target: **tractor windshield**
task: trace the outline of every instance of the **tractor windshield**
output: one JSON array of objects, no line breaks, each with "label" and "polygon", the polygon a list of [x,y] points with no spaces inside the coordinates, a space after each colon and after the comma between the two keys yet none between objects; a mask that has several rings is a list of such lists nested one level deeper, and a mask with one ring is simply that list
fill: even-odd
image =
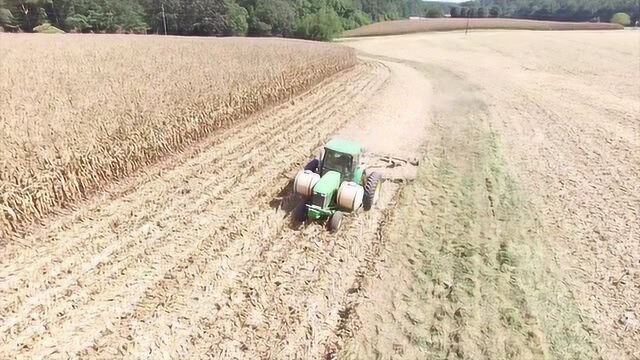
[{"label": "tractor windshield", "polygon": [[348,154],[341,153],[330,150],[327,150],[324,156],[323,163],[323,174],[330,170],[336,171],[343,175],[349,174],[351,170],[352,164],[352,156]]}]

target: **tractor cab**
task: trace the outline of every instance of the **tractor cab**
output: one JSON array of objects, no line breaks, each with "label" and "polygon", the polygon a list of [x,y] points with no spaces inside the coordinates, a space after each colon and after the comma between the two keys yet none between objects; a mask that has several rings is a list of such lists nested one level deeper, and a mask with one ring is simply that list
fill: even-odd
[{"label": "tractor cab", "polygon": [[362,150],[361,146],[354,142],[342,140],[331,140],[324,148],[324,152],[319,162],[319,172],[322,177],[330,171],[335,171],[341,175],[341,181],[352,181],[360,184],[363,170],[360,163],[360,157]]}]

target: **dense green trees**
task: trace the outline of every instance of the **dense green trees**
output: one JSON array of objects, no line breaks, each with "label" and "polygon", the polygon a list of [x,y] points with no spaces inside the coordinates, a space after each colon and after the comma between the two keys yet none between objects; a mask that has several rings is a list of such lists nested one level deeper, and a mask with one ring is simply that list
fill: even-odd
[{"label": "dense green trees", "polygon": [[247,34],[249,25],[248,24],[248,11],[243,7],[236,3],[237,2],[227,0],[226,2],[228,13],[226,19],[226,28],[225,35],[232,36],[243,36]]},{"label": "dense green trees", "polygon": [[12,12],[8,9],[5,0],[0,0],[0,27],[6,26],[10,26],[14,21]]},{"label": "dense green trees", "polygon": [[333,8],[329,7],[323,7],[318,12],[306,14],[300,21],[297,28],[296,33],[297,36],[303,38],[317,40],[330,40],[337,36],[342,30],[342,26],[340,18]]},{"label": "dense green trees", "polygon": [[489,11],[489,16],[492,17],[496,18],[500,16],[501,14],[501,10],[497,5],[496,7],[495,5],[491,7]]},{"label": "dense green trees", "polygon": [[426,8],[425,15],[426,17],[433,18],[439,18],[444,16],[443,10],[441,8],[437,7],[431,7],[427,9]]},{"label": "dense green trees", "polygon": [[[609,21],[615,13],[622,12],[630,15],[633,22],[640,18],[640,6],[638,0],[475,0],[451,6],[461,6],[457,11],[451,13],[452,16],[462,16],[463,8],[467,8],[467,15],[475,9],[487,8],[489,16],[494,17],[500,16],[546,20],[571,21],[588,21],[592,20]],[[485,15],[476,10],[475,16]]]},{"label": "dense green trees", "polygon": [[31,31],[36,27],[45,23],[60,29],[70,31],[119,32],[144,32],[146,28],[144,7],[138,2],[125,0],[0,0],[0,26],[12,29],[19,29],[23,31]]},{"label": "dense green trees", "polygon": [[244,36],[295,36],[322,39],[329,39],[346,29],[351,29],[377,21],[395,19],[420,11],[421,0],[0,0],[0,26],[10,30],[31,32],[37,25],[48,24],[69,32],[124,33],[147,33],[185,35]]}]

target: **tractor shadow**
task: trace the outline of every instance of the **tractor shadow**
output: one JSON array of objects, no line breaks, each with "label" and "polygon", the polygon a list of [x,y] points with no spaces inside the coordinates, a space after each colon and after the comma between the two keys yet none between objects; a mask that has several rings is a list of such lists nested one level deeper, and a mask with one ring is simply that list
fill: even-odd
[{"label": "tractor shadow", "polygon": [[298,230],[304,227],[304,223],[302,223],[296,219],[295,212],[298,211],[299,207],[304,205],[303,199],[299,195],[294,193],[293,189],[294,179],[291,179],[284,188],[280,190],[274,199],[270,201],[269,206],[276,211],[282,211],[288,219],[288,227],[293,230]]},{"label": "tractor shadow", "polygon": [[269,202],[269,206],[273,209],[280,211],[284,211],[287,216],[290,215],[297,205],[301,200],[293,191],[294,180],[292,179],[288,181],[286,186],[279,191],[274,199]]}]

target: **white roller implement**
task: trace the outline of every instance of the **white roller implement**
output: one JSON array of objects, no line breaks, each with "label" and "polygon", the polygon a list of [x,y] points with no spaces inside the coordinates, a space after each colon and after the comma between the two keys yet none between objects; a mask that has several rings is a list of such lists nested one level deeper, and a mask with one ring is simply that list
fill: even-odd
[{"label": "white roller implement", "polygon": [[295,178],[293,188],[295,192],[306,198],[310,197],[312,195],[314,186],[317,184],[320,179],[320,175],[315,173],[310,170],[303,170],[298,173]]},{"label": "white roller implement", "polygon": [[338,207],[344,210],[349,211],[354,211],[358,209],[362,206],[364,194],[364,188],[360,185],[354,182],[343,182],[338,191],[337,198],[337,203]]}]

